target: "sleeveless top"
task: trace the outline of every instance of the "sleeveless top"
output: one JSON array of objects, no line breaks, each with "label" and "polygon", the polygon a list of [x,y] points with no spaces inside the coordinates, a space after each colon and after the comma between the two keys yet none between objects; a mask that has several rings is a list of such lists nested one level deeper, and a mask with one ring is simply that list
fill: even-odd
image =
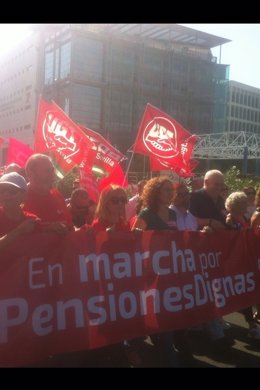
[{"label": "sleeveless top", "polygon": [[169,208],[169,221],[167,222],[163,221],[155,212],[147,208],[145,208],[139,213],[138,217],[143,219],[146,222],[147,226],[146,230],[177,230],[176,215],[175,211]]}]

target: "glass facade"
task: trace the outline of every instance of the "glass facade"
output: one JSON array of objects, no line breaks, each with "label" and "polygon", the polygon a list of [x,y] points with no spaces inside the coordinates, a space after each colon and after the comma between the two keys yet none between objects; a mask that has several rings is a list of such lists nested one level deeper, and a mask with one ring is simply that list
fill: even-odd
[{"label": "glass facade", "polygon": [[73,38],[72,59],[72,77],[78,80],[102,81],[103,63],[103,44],[101,41],[85,38],[80,36],[74,39]]},{"label": "glass facade", "polygon": [[[71,42],[67,42],[67,43],[62,44],[60,48],[60,71],[58,77],[58,78],[63,79],[68,77],[70,73],[71,57]],[[56,61],[59,61],[59,55],[58,56],[57,54]]]},{"label": "glass facade", "polygon": [[[171,48],[164,48],[142,42],[118,38],[114,39],[106,35],[90,33],[79,29],[71,29],[71,39],[62,39],[62,35],[46,46],[45,55],[45,82],[46,88],[52,84],[52,94],[58,99],[57,103],[65,101],[61,98],[62,90],[62,80],[69,83],[66,98],[69,102],[69,113],[73,119],[103,133],[123,151],[127,150],[134,141],[146,104],[150,103],[171,115],[192,133],[199,134],[225,130],[228,66],[216,64],[213,60],[209,50],[196,48],[191,51]],[[61,80],[61,85],[55,84],[54,80]]]},{"label": "glass facade", "polygon": [[216,64],[213,68],[214,72],[213,76],[214,86],[214,97],[215,99],[214,104],[213,127],[213,131],[217,133],[226,132],[227,108],[228,94],[229,82],[228,77],[229,79],[229,66],[225,65]]},{"label": "glass facade", "polygon": [[45,50],[45,72],[44,83],[45,85],[49,85],[53,83],[54,79],[54,45],[52,44],[53,45],[48,45]]},{"label": "glass facade", "polygon": [[61,80],[66,78],[70,75],[71,57],[71,42],[64,43],[59,41],[55,41],[55,42],[47,46],[45,50],[45,66],[44,85],[51,85],[55,81]]},{"label": "glass facade", "polygon": [[100,130],[101,99],[101,89],[99,88],[89,86],[80,84],[73,84],[71,87],[70,113],[73,120],[79,123],[84,124],[88,127],[94,130]]}]

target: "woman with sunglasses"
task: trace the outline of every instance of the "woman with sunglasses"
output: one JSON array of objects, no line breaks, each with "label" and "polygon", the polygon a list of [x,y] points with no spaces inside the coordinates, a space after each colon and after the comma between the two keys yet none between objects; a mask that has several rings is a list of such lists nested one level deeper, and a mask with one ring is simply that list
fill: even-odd
[{"label": "woman with sunglasses", "polygon": [[[128,232],[131,230],[129,225],[126,220],[126,211],[127,197],[123,188],[117,185],[111,184],[101,192],[98,204],[96,210],[96,217],[91,226],[95,232],[108,231],[119,231]],[[136,350],[136,342],[138,345],[139,339],[136,340],[126,341],[102,348],[103,355],[114,356],[122,356],[122,360],[126,356],[129,363],[134,366],[139,366],[143,363],[141,358]],[[86,224],[84,228],[88,228]]]},{"label": "woman with sunglasses", "polygon": [[21,205],[25,199],[27,188],[27,184],[23,176],[20,175],[16,172],[12,172],[2,176],[0,179],[0,251],[5,249],[15,241],[20,236],[33,232],[39,220],[36,215],[30,213],[22,210]]},{"label": "woman with sunglasses", "polygon": [[96,213],[96,218],[93,222],[91,226],[96,232],[109,230],[112,231],[130,231],[130,228],[126,220],[126,214],[125,207],[127,203],[127,197],[125,192],[123,188],[117,185],[112,184],[107,187],[101,192],[99,201],[97,206]]}]

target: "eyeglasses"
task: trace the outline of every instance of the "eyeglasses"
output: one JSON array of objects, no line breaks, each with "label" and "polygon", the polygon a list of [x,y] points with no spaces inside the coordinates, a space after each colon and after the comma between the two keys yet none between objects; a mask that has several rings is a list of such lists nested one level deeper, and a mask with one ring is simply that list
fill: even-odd
[{"label": "eyeglasses", "polygon": [[9,195],[13,195],[13,196],[17,194],[17,193],[21,191],[20,189],[14,186],[9,186],[11,187],[1,188],[0,189],[0,195],[4,195],[2,194],[7,193]]},{"label": "eyeglasses", "polygon": [[113,205],[118,205],[119,203],[126,204],[127,204],[127,199],[124,197],[113,197],[110,199],[111,203],[115,204]]}]

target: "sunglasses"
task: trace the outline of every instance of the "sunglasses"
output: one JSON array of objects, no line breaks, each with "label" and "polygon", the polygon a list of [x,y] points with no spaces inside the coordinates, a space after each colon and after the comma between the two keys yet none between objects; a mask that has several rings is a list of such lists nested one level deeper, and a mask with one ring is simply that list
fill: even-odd
[{"label": "sunglasses", "polygon": [[120,203],[125,204],[127,204],[127,200],[125,196],[124,198],[123,196],[121,197],[112,197],[110,200],[112,204],[117,205]]},{"label": "sunglasses", "polygon": [[0,195],[4,195],[2,194],[7,193],[9,195],[15,195],[22,190],[20,190],[20,189],[14,186],[9,186],[11,187],[1,188],[0,189]]}]

